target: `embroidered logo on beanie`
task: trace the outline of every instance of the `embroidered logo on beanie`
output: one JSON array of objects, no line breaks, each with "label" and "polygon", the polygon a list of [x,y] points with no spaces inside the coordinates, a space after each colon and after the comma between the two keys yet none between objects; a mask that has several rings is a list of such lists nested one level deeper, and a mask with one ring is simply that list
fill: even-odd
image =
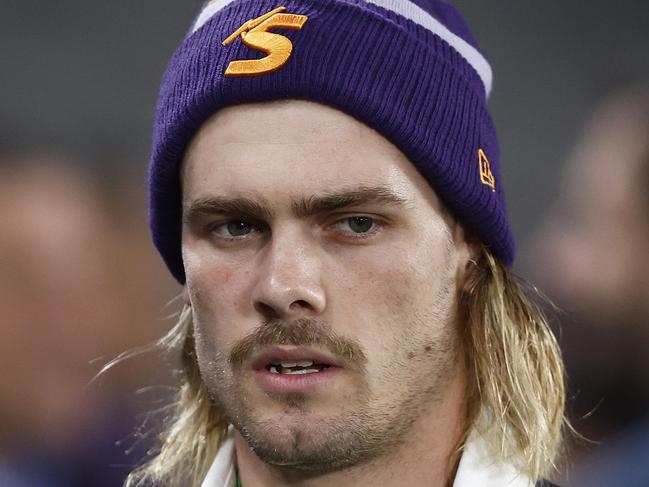
[{"label": "embroidered logo on beanie", "polygon": [[495,191],[495,178],[492,173],[489,160],[486,155],[483,149],[478,149],[478,158],[481,182],[485,185],[490,187],[494,193]]},{"label": "embroidered logo on beanie", "polygon": [[266,32],[272,28],[281,28],[301,30],[308,19],[308,16],[285,13],[286,7],[279,7],[257,18],[246,22],[222,43],[225,47],[239,37],[246,46],[263,52],[268,55],[262,59],[248,60],[238,60],[230,62],[225,72],[225,76],[258,76],[274,72],[286,64],[292,52],[292,44],[289,39],[278,34]]}]

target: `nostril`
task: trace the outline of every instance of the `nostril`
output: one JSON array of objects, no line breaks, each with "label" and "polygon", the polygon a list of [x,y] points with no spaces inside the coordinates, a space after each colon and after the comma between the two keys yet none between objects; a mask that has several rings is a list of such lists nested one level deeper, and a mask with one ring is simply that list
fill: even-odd
[{"label": "nostril", "polygon": [[292,303],[291,303],[290,307],[291,309],[300,308],[311,308],[311,306],[307,301],[303,300],[297,300]]},{"label": "nostril", "polygon": [[274,306],[273,304],[261,301],[255,302],[254,307],[256,311],[266,319],[276,319],[285,317],[289,313],[299,312],[303,310],[312,310],[313,306],[306,300],[294,300],[287,308],[283,307],[278,304]]},{"label": "nostril", "polygon": [[254,305],[256,311],[267,319],[276,319],[280,317],[280,313],[279,313],[271,306],[265,303],[261,302],[256,302]]}]

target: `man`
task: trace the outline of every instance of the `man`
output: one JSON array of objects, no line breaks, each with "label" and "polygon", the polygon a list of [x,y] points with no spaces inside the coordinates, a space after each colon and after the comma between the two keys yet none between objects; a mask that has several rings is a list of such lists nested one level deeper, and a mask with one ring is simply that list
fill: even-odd
[{"label": "man", "polygon": [[129,482],[206,486],[326,486],[330,485],[533,486],[550,468],[560,442],[564,395],[559,349],[541,316],[528,301],[507,268],[514,258],[498,167],[498,145],[485,100],[491,88],[491,70],[460,16],[450,5],[439,1],[292,0],[279,4],[263,0],[209,1],[172,59],[161,85],[151,165],[151,222],[154,241],[175,278],[184,285],[184,307],[178,324],[160,344],[183,347],[183,383],[159,453],[131,476]]}]

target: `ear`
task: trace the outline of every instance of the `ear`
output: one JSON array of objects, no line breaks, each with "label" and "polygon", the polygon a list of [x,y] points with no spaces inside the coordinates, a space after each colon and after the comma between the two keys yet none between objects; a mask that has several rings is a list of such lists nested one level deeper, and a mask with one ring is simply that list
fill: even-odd
[{"label": "ear", "polygon": [[472,273],[475,269],[481,250],[481,241],[471,232],[466,230],[460,222],[456,221],[453,230],[453,238],[456,250],[456,267],[457,287],[458,291],[465,291],[467,284]]},{"label": "ear", "polygon": [[186,283],[183,287],[182,297],[183,299],[184,304],[188,306],[191,306],[191,304],[189,292]]}]

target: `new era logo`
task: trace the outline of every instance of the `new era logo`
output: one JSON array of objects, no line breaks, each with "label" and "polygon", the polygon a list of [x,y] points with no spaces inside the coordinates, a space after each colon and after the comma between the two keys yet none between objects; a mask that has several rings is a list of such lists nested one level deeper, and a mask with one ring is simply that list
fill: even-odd
[{"label": "new era logo", "polygon": [[478,157],[480,177],[481,181],[484,185],[489,186],[495,193],[495,179],[493,175],[490,167],[490,163],[484,151],[480,148],[478,151]]},{"label": "new era logo", "polygon": [[279,7],[257,18],[246,22],[222,43],[225,47],[239,37],[245,45],[253,49],[266,53],[268,55],[261,59],[232,61],[228,66],[225,72],[225,76],[258,76],[274,72],[281,68],[288,60],[292,52],[292,42],[287,38],[278,34],[267,32],[269,29],[280,28],[300,30],[308,20],[308,16],[285,13],[286,7]]}]

